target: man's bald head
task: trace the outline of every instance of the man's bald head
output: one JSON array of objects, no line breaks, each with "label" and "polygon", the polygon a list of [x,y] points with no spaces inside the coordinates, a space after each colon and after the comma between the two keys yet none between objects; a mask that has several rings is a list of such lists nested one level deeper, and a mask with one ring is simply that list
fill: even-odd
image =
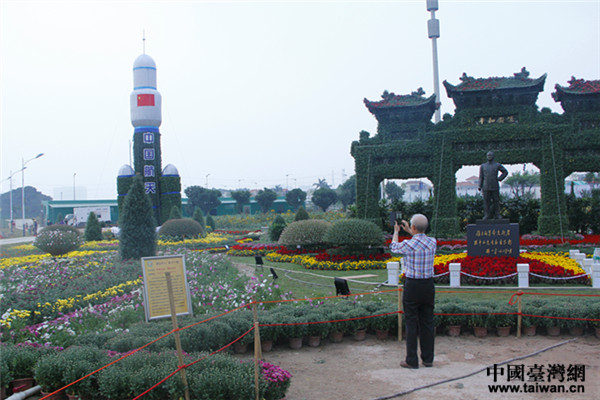
[{"label": "man's bald head", "polygon": [[410,222],[414,229],[415,230],[419,233],[425,233],[428,227],[428,220],[426,216],[422,214],[414,214],[411,219]]}]

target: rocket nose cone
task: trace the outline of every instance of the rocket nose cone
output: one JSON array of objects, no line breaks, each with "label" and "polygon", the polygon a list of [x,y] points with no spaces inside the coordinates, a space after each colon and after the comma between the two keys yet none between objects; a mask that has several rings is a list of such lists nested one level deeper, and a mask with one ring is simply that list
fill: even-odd
[{"label": "rocket nose cone", "polygon": [[134,69],[136,68],[145,67],[156,68],[156,64],[154,60],[150,56],[146,54],[141,54],[143,55],[138,56],[134,62],[134,66],[133,64]]}]

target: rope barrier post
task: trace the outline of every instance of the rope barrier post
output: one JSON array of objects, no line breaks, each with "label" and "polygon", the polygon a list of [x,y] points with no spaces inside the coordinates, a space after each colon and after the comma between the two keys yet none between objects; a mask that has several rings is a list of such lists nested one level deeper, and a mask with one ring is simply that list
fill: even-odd
[{"label": "rope barrier post", "polygon": [[259,326],[257,307],[257,304],[254,296],[253,298],[252,306],[254,325],[254,353],[255,375],[255,392],[256,400],[260,400],[259,393],[259,359],[262,359],[262,353]]},{"label": "rope barrier post", "polygon": [[186,371],[184,367],[185,365],[184,363],[182,347],[179,333],[179,329],[177,319],[176,309],[170,272],[166,272],[165,274],[168,292],[172,322],[177,353],[178,359],[178,364],[179,368],[183,368],[180,371],[182,380],[184,387],[184,392],[185,400],[190,400],[189,389],[187,379]]},{"label": "rope barrier post", "polygon": [[398,291],[398,341],[401,342],[402,340],[402,334],[403,326],[402,319],[403,313],[402,294],[403,288],[399,286]]},{"label": "rope barrier post", "polygon": [[522,292],[517,293],[518,299],[518,314],[517,333],[517,337],[520,338],[521,337],[522,329]]},{"label": "rope barrier post", "polygon": [[461,264],[462,263],[449,263],[450,286],[451,287],[460,287]]},{"label": "rope barrier post", "polygon": [[600,262],[594,261],[593,265],[592,263],[591,271],[592,287],[597,289],[600,288]]},{"label": "rope barrier post", "polygon": [[529,287],[529,279],[530,265],[527,263],[518,263],[517,265],[518,281],[518,286],[521,287],[525,288]]}]

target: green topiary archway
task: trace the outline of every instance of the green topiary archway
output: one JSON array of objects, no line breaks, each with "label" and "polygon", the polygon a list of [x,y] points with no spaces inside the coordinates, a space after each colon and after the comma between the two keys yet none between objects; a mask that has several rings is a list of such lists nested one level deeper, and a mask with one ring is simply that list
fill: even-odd
[{"label": "green topiary archway", "polygon": [[483,164],[487,151],[494,150],[497,160],[504,164],[533,163],[539,168],[541,177],[541,209],[538,221],[538,229],[541,234],[561,234],[568,228],[564,187],[564,178],[574,171],[600,172],[600,81],[571,80],[568,87],[557,86],[553,97],[565,110],[564,114],[552,113],[548,110],[538,111],[536,104],[538,94],[543,90],[546,75],[531,80],[528,73],[524,68],[512,77],[488,78],[473,78],[463,74],[460,85],[453,85],[443,82],[449,96],[454,100],[456,108],[454,117],[446,113],[443,121],[435,125],[430,121],[436,107],[435,96],[425,98],[422,89],[409,95],[400,95],[384,92],[380,101],[373,102],[365,99],[365,105],[378,121],[377,134],[371,138],[369,132],[361,131],[359,141],[352,142],[351,153],[355,161],[358,218],[376,220],[378,215],[379,184],[384,179],[405,179],[426,177],[433,183],[434,211],[431,223],[432,235],[439,237],[456,235],[459,230],[456,206],[456,173],[462,166]]}]

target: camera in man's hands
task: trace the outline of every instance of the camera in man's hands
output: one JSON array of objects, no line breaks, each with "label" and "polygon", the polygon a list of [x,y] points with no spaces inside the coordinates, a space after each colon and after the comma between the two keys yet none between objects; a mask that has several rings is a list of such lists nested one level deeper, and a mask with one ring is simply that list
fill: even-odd
[{"label": "camera in man's hands", "polygon": [[391,226],[394,226],[396,222],[400,225],[401,225],[402,217],[402,213],[399,211],[391,211],[389,215],[389,222]]}]

